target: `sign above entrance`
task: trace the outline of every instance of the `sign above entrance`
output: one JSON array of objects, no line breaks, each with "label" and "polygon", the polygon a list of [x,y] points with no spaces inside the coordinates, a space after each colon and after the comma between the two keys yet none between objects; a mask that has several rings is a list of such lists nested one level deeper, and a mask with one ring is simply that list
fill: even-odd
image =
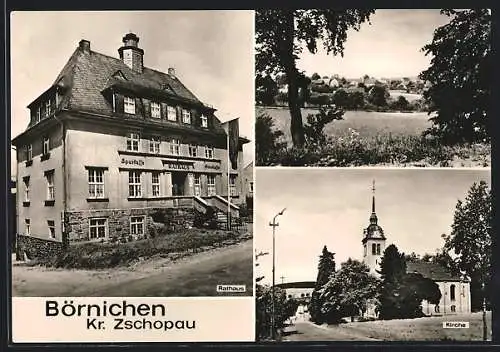
[{"label": "sign above entrance", "polygon": [[168,169],[181,170],[190,170],[194,169],[194,167],[193,162],[177,161],[171,161],[163,160],[163,166]]},{"label": "sign above entrance", "polygon": [[218,170],[222,169],[221,168],[220,164],[206,163],[205,164],[205,169]]}]

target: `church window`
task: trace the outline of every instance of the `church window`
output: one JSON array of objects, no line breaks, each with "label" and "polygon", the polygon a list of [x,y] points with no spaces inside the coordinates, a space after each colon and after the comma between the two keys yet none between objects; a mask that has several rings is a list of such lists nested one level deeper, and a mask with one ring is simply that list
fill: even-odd
[{"label": "church window", "polygon": [[435,311],[435,313],[439,313],[440,311],[439,305],[435,305],[434,309]]},{"label": "church window", "polygon": [[372,255],[376,255],[376,244],[372,244]]},{"label": "church window", "polygon": [[457,306],[453,305],[451,307],[451,312],[456,312],[456,307]]},{"label": "church window", "polygon": [[450,287],[450,298],[453,302],[455,299],[455,286],[453,283]]},{"label": "church window", "polygon": [[378,245],[377,243],[376,248],[377,253],[375,254],[380,255],[381,253],[381,248],[379,243]]}]

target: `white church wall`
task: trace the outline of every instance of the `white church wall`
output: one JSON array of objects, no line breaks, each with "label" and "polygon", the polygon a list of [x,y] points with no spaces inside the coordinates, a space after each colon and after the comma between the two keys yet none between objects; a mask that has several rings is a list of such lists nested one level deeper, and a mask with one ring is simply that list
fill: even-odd
[{"label": "white church wall", "polygon": [[[422,303],[422,310],[425,315],[450,315],[462,313],[471,313],[470,300],[470,284],[467,282],[457,282],[455,281],[451,282],[441,281],[437,283],[442,295],[440,302],[437,306],[424,300]],[[455,287],[455,296],[453,300],[452,297],[451,288],[453,284]]]}]

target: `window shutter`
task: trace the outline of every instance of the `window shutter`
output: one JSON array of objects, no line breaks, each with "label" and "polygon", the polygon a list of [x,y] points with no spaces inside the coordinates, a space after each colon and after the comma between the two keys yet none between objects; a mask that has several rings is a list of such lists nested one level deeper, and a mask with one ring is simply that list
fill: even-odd
[{"label": "window shutter", "polygon": [[180,106],[176,106],[177,120],[178,121],[182,121],[182,110]]},{"label": "window shutter", "polygon": [[140,98],[135,98],[135,103],[136,115],[144,117],[144,108],[142,103],[142,99]]},{"label": "window shutter", "polygon": [[36,110],[35,108],[31,108],[31,118],[30,125],[32,125],[36,123]]},{"label": "window shutter", "polygon": [[201,125],[200,120],[200,115],[199,115],[197,110],[195,109],[191,109],[191,124],[194,126],[199,127]]},{"label": "window shutter", "polygon": [[50,100],[50,109],[52,115],[55,111],[56,105],[55,97],[51,97]]},{"label": "window shutter", "polygon": [[167,104],[165,103],[161,103],[161,118],[163,119],[167,119]]},{"label": "window shutter", "polygon": [[143,99],[144,112],[144,116],[149,118],[150,116],[151,118],[151,107],[150,100],[147,99]]},{"label": "window shutter", "polygon": [[124,99],[123,95],[115,93],[115,109],[117,113],[124,113]]}]

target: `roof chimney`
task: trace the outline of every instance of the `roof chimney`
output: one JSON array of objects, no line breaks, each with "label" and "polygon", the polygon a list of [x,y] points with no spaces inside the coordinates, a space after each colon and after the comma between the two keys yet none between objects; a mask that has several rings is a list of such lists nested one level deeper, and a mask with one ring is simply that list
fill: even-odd
[{"label": "roof chimney", "polygon": [[169,69],[168,67],[168,75],[169,75],[173,78],[175,78],[175,68],[170,67]]},{"label": "roof chimney", "polygon": [[122,38],[123,44],[118,50],[120,57],[125,64],[133,70],[141,74],[143,70],[143,59],[144,51],[138,47],[139,38],[133,33],[128,33]]},{"label": "roof chimney", "polygon": [[90,41],[83,39],[79,41],[79,47],[81,51],[86,53],[90,53]]}]

